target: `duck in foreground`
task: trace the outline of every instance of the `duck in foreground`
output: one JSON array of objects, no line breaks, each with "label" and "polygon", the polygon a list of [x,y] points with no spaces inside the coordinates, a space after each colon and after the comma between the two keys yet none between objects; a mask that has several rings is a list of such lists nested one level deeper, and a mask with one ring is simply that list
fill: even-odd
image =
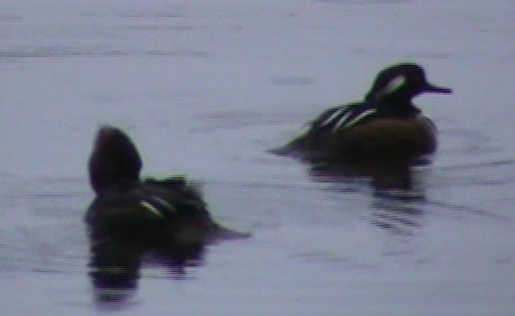
[{"label": "duck in foreground", "polygon": [[220,226],[213,220],[198,188],[186,181],[184,177],[172,177],[161,180],[152,179],[140,180],[142,161],[135,145],[122,130],[111,126],[104,126],[98,131],[89,163],[89,174],[91,186],[97,195],[86,213],[86,221],[89,226],[91,238],[99,242],[106,240],[129,243],[146,247],[178,248],[200,246],[207,241],[215,237],[236,237],[241,235]]},{"label": "duck in foreground", "polygon": [[164,263],[174,273],[182,274],[185,267],[200,265],[203,261],[203,255],[207,244],[216,240],[245,237],[249,235],[229,230],[216,223],[212,218],[197,186],[191,184],[183,177],[170,177],[162,180],[150,179],[141,180],[142,160],[135,145],[122,130],[111,126],[104,126],[98,131],[89,163],[89,173],[90,183],[96,195],[87,212],[85,220],[88,225],[91,251],[90,272],[99,302],[123,301],[136,286],[142,259],[148,259],[147,253],[153,254],[158,263]]},{"label": "duck in foreground", "polygon": [[437,147],[437,131],[433,122],[422,114],[421,110],[412,103],[413,98],[423,93],[436,93],[447,94],[452,93],[451,89],[440,87],[428,82],[423,68],[416,64],[404,63],[391,66],[381,71],[377,76],[370,90],[363,101],[340,106],[327,110],[310,123],[307,132],[295,139],[285,146],[271,151],[277,154],[296,156],[307,160],[334,159],[341,159],[361,162],[367,161],[399,159],[406,160],[413,160],[424,155],[433,153]]}]

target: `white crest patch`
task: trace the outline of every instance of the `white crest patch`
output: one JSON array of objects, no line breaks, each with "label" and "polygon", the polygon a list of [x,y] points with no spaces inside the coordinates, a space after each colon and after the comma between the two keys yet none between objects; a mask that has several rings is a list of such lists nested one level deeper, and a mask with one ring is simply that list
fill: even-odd
[{"label": "white crest patch", "polygon": [[405,76],[401,75],[394,77],[385,87],[376,94],[376,98],[380,98],[384,96],[395,92],[401,88],[402,87],[403,87],[406,82],[406,80]]}]

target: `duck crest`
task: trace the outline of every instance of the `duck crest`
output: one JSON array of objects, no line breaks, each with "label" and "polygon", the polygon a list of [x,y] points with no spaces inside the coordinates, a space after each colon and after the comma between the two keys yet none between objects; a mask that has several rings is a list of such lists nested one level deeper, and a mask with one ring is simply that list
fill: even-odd
[{"label": "duck crest", "polygon": [[422,93],[451,93],[450,89],[439,87],[428,82],[426,76],[424,69],[419,65],[411,63],[403,63],[388,67],[381,71],[376,77],[370,90],[365,97],[365,102],[389,103],[393,106],[397,103],[411,104],[411,100],[418,95]]}]

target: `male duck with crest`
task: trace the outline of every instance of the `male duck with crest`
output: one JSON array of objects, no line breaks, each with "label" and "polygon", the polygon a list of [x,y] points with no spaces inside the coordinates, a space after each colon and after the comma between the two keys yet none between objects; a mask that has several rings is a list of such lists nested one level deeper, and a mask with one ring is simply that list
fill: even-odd
[{"label": "male duck with crest", "polygon": [[422,93],[440,93],[447,94],[452,93],[451,89],[436,86],[428,82],[423,68],[416,64],[404,63],[388,67],[378,74],[370,90],[362,102],[349,104],[333,108],[326,111],[310,123],[308,131],[285,146],[273,151],[278,154],[292,155],[311,160],[324,159],[347,159],[360,161],[392,159],[410,160],[434,152],[437,146],[436,129],[432,121],[423,115],[420,109],[412,103],[412,99]]},{"label": "male duck with crest", "polygon": [[191,185],[182,177],[172,177],[162,180],[149,179],[141,181],[140,176],[142,161],[135,145],[122,130],[111,126],[103,126],[98,132],[89,162],[89,171],[90,183],[97,196],[89,207],[86,217],[92,239],[100,243],[106,240],[113,240],[137,244],[143,247],[154,247],[173,248],[202,246],[210,238],[222,235],[231,237],[232,232],[215,223],[211,217],[199,191]]}]

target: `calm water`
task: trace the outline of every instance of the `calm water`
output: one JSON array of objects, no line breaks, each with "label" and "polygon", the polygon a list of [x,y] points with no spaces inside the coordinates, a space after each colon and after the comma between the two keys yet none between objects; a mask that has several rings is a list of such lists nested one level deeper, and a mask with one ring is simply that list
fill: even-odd
[{"label": "calm water", "polygon": [[[191,315],[513,315],[515,308],[515,150],[513,135],[515,64],[515,4],[510,0],[490,2],[479,0],[432,1],[312,0],[211,1],[161,0],[26,1],[4,0],[0,5],[0,233],[0,315],[90,315],[101,314],[156,315],[184,314]],[[209,245],[202,260],[179,271],[150,260],[144,264],[136,290],[108,294],[94,289],[88,275],[88,242],[82,217],[93,196],[88,186],[85,168],[94,133],[101,123],[117,124],[131,133],[144,155],[146,175],[160,176],[180,172],[202,182],[215,219],[231,228],[251,233],[252,237]],[[423,64],[433,82],[454,88],[453,96],[425,96],[416,100],[440,128],[440,149],[432,164],[405,172],[402,179],[355,176],[342,172],[314,170],[296,161],[267,154],[265,150],[282,144],[298,133],[304,122],[331,105],[361,99],[379,68],[405,59]],[[115,296],[110,303],[101,298]]]}]

